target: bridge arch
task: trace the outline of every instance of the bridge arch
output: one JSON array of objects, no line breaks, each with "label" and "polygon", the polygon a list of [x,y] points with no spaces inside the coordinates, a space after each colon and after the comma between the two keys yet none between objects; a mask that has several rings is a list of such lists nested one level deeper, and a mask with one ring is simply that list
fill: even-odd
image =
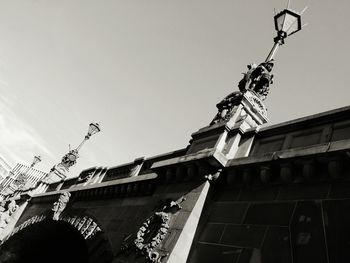
[{"label": "bridge arch", "polygon": [[70,216],[62,217],[58,220],[54,220],[50,217],[46,217],[46,215],[38,215],[27,220],[16,228],[1,245],[0,250],[0,262],[7,263],[15,263],[34,262],[39,263],[50,262],[57,263],[62,262],[73,263],[108,263],[112,261],[113,257],[110,245],[103,231],[95,220],[88,216]]}]

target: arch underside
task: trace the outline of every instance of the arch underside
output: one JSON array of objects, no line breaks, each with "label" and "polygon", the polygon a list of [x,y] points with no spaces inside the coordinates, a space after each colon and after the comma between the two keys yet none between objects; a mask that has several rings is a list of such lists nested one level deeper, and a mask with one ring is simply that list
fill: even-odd
[{"label": "arch underside", "polygon": [[54,263],[58,262],[73,263],[106,263],[111,262],[113,257],[111,252],[110,245],[103,232],[97,225],[92,224],[93,220],[88,217],[65,217],[58,221],[47,218],[44,216],[37,216],[28,220],[14,230],[12,235],[0,246],[0,263],[20,263],[29,262],[42,263],[50,262]]}]

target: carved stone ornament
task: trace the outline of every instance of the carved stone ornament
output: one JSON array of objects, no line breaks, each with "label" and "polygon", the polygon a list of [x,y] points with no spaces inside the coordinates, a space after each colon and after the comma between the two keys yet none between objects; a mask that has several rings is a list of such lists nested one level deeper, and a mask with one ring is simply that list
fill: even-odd
[{"label": "carved stone ornament", "polygon": [[222,171],[222,169],[219,169],[215,172],[206,174],[204,177],[207,181],[213,182],[217,180],[219,177]]},{"label": "carved stone ornament", "polygon": [[19,207],[13,199],[12,201],[10,201],[6,210],[5,211],[4,206],[1,206],[0,217],[0,231],[2,231],[11,221],[14,215],[18,209]]},{"label": "carved stone ornament", "polygon": [[[80,217],[75,216],[71,217],[66,217],[59,219],[70,224],[77,229],[86,240],[92,238],[94,235],[102,230],[94,220],[88,216]],[[13,235],[31,225],[44,221],[47,217],[44,215],[36,215],[22,223],[22,224],[16,227],[11,233],[3,242],[4,242],[8,239]]]},{"label": "carved stone ornament", "polygon": [[53,219],[54,220],[59,220],[59,218],[61,214],[66,207],[69,201],[71,194],[68,192],[63,192],[59,197],[58,201],[53,204],[53,206],[52,211],[54,212]]},{"label": "carved stone ornament", "polygon": [[260,99],[264,100],[269,92],[269,85],[273,83],[273,74],[271,74],[272,69],[274,65],[273,60],[260,63],[257,67],[257,65],[253,63],[247,66],[248,70],[244,75],[243,79],[239,82],[238,86],[240,91],[244,93],[248,90],[253,91],[257,94]]},{"label": "carved stone ornament", "polygon": [[271,73],[273,66],[273,60],[261,63],[257,65],[253,63],[247,66],[248,70],[244,75],[243,79],[238,83],[239,90],[232,93],[227,96],[220,102],[215,106],[218,108],[218,112],[210,124],[211,125],[223,122],[227,122],[234,114],[243,97],[250,91],[250,92],[255,94],[255,98],[249,97],[249,101],[254,105],[259,106],[256,108],[259,113],[266,117],[266,109],[261,100],[265,100],[269,92],[269,87],[273,82],[273,75]]},{"label": "carved stone ornament", "polygon": [[68,222],[74,227],[83,235],[84,239],[88,239],[92,238],[95,234],[103,230],[101,230],[101,229],[95,221],[91,218],[87,216],[82,217],[78,217],[74,216],[76,217],[65,217],[61,220]]},{"label": "carved stone ornament", "polygon": [[66,155],[64,155],[60,163],[68,169],[72,166],[76,164],[77,159],[79,158],[78,151],[76,149],[72,149],[74,150],[70,150]]},{"label": "carved stone ornament", "polygon": [[4,242],[12,236],[23,229],[33,224],[38,223],[44,220],[47,217],[44,215],[38,215],[34,216],[29,219],[28,219],[20,225],[14,228],[14,229],[11,233],[11,234],[7,236],[5,240],[2,242]]},{"label": "carved stone ornament", "polygon": [[262,116],[265,118],[267,118],[267,109],[263,102],[262,101],[256,94],[255,92],[246,92],[244,95],[245,98],[249,101],[252,106],[252,108]]},{"label": "carved stone ornament", "polygon": [[160,254],[153,250],[158,247],[167,234],[169,227],[169,222],[170,218],[168,214],[164,212],[156,212],[146,220],[140,228],[136,235],[136,239],[135,239],[134,243],[138,252],[144,255],[148,258],[150,262],[160,262]]},{"label": "carved stone ornament", "polygon": [[161,211],[153,213],[141,226],[136,234],[136,239],[133,233],[124,238],[121,248],[121,252],[126,254],[130,254],[131,249],[135,248],[137,253],[145,256],[148,262],[153,263],[160,263],[163,257],[166,257],[168,254],[163,253],[158,250],[157,249],[165,238],[167,234],[169,229],[169,225],[171,214],[177,211],[182,208],[180,204],[187,199],[183,197],[178,200],[179,201],[175,201],[168,199],[160,204]]},{"label": "carved stone ornament", "polygon": [[90,172],[86,174],[85,173],[79,176],[78,180],[76,180],[80,183],[86,182],[90,180],[94,174],[94,171]]},{"label": "carved stone ornament", "polygon": [[227,96],[220,102],[216,105],[218,111],[216,115],[210,124],[210,125],[214,125],[215,124],[229,121],[236,111],[237,106],[239,105],[242,98],[242,93],[238,91],[232,93]]},{"label": "carved stone ornament", "polygon": [[22,173],[22,174],[19,175],[12,183],[12,187],[16,189],[20,189],[24,187],[26,183],[27,179],[27,175]]}]

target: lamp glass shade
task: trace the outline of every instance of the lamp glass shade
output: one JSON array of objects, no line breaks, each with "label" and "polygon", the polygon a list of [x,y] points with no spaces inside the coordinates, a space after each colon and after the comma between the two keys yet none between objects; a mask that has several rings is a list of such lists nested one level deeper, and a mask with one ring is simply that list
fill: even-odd
[{"label": "lamp glass shade", "polygon": [[301,30],[301,16],[298,14],[290,10],[286,9],[279,13],[274,17],[275,21],[275,27],[277,31],[281,31],[287,33],[285,34],[290,35],[297,32],[297,31]]},{"label": "lamp glass shade", "polygon": [[41,161],[41,157],[38,155],[39,156],[34,156],[33,162],[33,166],[34,165]]},{"label": "lamp glass shade", "polygon": [[98,123],[91,123],[89,126],[88,134],[90,135],[90,136],[99,132],[100,132],[100,128]]}]

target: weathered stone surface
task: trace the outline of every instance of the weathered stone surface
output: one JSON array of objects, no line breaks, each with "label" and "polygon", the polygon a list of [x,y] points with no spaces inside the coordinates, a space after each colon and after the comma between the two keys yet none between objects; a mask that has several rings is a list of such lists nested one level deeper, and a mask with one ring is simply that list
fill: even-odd
[{"label": "weathered stone surface", "polygon": [[199,238],[199,241],[207,242],[212,243],[219,243],[225,227],[225,224],[218,224],[208,223],[205,227]]},{"label": "weathered stone surface", "polygon": [[229,263],[236,262],[237,259],[240,253],[241,249],[232,247],[216,245],[198,243],[188,262],[189,263],[214,263],[212,262]]},{"label": "weathered stone surface", "polygon": [[280,200],[294,200],[315,199],[323,199],[327,197],[329,191],[330,185],[329,183],[324,183],[318,184],[312,183],[314,184],[294,184],[284,185],[280,187],[280,192],[278,196],[279,201]]},{"label": "weathered stone surface", "polygon": [[294,208],[295,202],[277,202],[275,203],[259,203],[251,204],[247,212],[244,222],[246,224],[268,225],[272,225],[285,226],[289,225],[290,219]]},{"label": "weathered stone surface", "polygon": [[323,201],[323,208],[324,218],[326,223],[325,226],[327,243],[329,258],[329,263],[344,262],[349,262],[350,260],[349,248],[350,240],[350,200],[329,200],[327,201]]},{"label": "weathered stone surface", "polygon": [[329,198],[350,198],[350,190],[349,192],[350,187],[350,183],[348,182],[336,182],[332,184],[331,187],[329,195]]},{"label": "weathered stone surface", "polygon": [[292,263],[291,252],[289,229],[288,227],[269,227],[265,236],[261,251],[261,263]]},{"label": "weathered stone surface", "polygon": [[290,227],[293,253],[294,262],[301,263],[314,262],[318,262],[323,263],[327,262],[327,257],[326,246],[324,236],[323,217],[322,219],[321,203],[314,201],[300,201],[297,205],[293,217],[292,222]]},{"label": "weathered stone surface", "polygon": [[213,200],[220,202],[224,202],[235,201],[238,199],[241,190],[237,188],[225,188],[216,191],[213,197]]},{"label": "weathered stone surface", "polygon": [[247,206],[248,208],[248,203],[241,202],[239,203],[216,203],[211,209],[210,215],[208,220],[211,222],[220,223],[241,223],[246,212]]},{"label": "weathered stone surface", "polygon": [[263,201],[275,200],[279,191],[278,187],[274,186],[262,186],[258,187],[253,187],[242,189],[239,198],[240,201],[254,201],[258,202]]},{"label": "weathered stone surface", "polygon": [[227,225],[224,231],[221,241],[222,244],[235,246],[240,247],[244,247],[257,248],[261,247],[264,235],[265,235],[266,227],[262,226],[244,225]]}]

